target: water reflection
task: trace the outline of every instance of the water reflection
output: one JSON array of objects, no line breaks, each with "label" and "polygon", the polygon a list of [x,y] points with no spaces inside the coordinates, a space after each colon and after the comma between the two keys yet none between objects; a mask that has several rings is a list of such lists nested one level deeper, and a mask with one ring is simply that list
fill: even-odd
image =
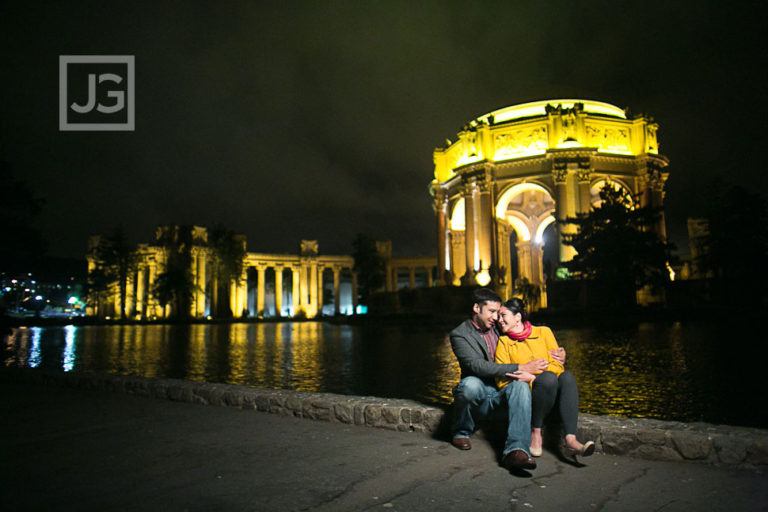
[{"label": "water reflection", "polygon": [[[411,325],[366,324],[361,326],[335,325],[318,322],[170,326],[163,325],[20,328],[4,338],[2,360],[5,366],[40,368],[50,371],[83,371],[172,378],[263,387],[415,399],[426,403],[447,404],[452,402],[451,389],[458,382],[459,368],[446,334],[450,327]],[[748,425],[768,427],[768,414],[761,408],[744,404],[753,396],[747,391],[737,395],[727,379],[722,378],[722,342],[709,335],[713,327],[702,323],[656,322],[614,328],[554,327],[555,336],[568,352],[567,366],[576,376],[580,387],[580,410],[588,413]],[[741,372],[738,381],[746,389],[763,390],[756,372]]]}]

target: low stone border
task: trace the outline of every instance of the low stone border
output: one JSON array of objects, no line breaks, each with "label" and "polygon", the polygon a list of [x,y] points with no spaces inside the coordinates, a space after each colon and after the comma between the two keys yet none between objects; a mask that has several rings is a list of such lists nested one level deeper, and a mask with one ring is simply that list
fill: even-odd
[{"label": "low stone border", "polygon": [[[429,406],[410,400],[267,389],[179,380],[81,373],[58,374],[26,369],[3,368],[0,372],[0,379],[59,386],[68,388],[107,391],[207,405],[227,406],[338,423],[359,425],[400,431],[435,432],[440,428],[446,413],[443,409]],[[768,430],[697,423],[687,423],[645,419],[632,419],[581,414],[579,420],[579,438],[595,440],[597,450],[605,453],[668,461],[690,461],[754,467],[768,465]]]}]

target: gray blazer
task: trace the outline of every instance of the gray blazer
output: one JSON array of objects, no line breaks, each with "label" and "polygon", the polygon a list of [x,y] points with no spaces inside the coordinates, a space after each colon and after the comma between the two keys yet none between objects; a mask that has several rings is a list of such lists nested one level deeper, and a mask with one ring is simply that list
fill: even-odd
[{"label": "gray blazer", "polygon": [[489,385],[496,386],[494,378],[503,377],[507,373],[512,373],[518,370],[518,364],[498,364],[492,361],[488,352],[486,342],[474,327],[471,320],[467,319],[450,333],[451,346],[460,366],[462,379],[469,376],[474,376],[479,378]]}]

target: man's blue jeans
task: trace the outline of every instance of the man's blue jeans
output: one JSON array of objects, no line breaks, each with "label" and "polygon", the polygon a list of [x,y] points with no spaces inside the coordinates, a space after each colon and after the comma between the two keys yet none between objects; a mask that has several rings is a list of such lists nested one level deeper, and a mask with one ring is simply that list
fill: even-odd
[{"label": "man's blue jeans", "polygon": [[500,390],[486,384],[480,379],[473,376],[463,378],[453,390],[454,398],[454,422],[452,428],[452,437],[470,437],[474,430],[476,421],[498,417],[494,412],[506,408],[508,422],[506,439],[503,455],[519,448],[529,455],[531,431],[531,396],[530,389],[527,383],[516,381],[512,382]]}]

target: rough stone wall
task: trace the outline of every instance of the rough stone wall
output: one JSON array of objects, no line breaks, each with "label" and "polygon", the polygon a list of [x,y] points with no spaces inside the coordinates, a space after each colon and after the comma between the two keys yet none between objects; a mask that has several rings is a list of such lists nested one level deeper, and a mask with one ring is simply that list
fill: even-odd
[{"label": "rough stone wall", "polygon": [[[45,373],[36,370],[5,368],[0,371],[0,379],[5,379],[72,388],[116,392],[206,405],[227,406],[344,424],[350,424],[408,432],[437,432],[447,419],[445,410],[409,400],[266,389],[179,380],[78,373],[61,374]],[[593,439],[599,452],[658,460],[687,461],[756,467],[768,465],[768,430],[697,423],[685,423],[646,419],[632,419],[581,414],[579,421],[579,439]]]}]

